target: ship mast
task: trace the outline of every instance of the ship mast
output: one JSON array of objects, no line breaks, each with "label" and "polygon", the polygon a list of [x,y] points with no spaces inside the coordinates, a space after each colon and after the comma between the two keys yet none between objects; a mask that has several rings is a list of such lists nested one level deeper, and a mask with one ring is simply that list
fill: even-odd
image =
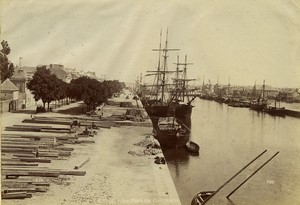
[{"label": "ship mast", "polygon": [[159,57],[157,71],[158,71],[157,80],[156,95],[156,99],[157,101],[159,91],[159,87],[160,75],[159,71],[160,71],[161,53],[161,46],[162,32],[162,28],[160,32],[160,36],[159,51]]},{"label": "ship mast", "polygon": [[161,99],[162,103],[164,100],[165,87],[166,81],[166,73],[168,73],[167,69],[167,65],[168,51],[177,51],[180,49],[169,49],[168,46],[168,30],[167,28],[166,38],[165,47],[164,49],[158,48],[160,49],[153,49],[153,51],[157,51],[161,52],[162,50],[163,54],[163,69],[162,71],[158,71],[158,76],[160,72],[161,74],[162,72],[161,88],[162,86]]},{"label": "ship mast", "polygon": [[182,91],[182,100],[184,103],[185,99],[186,93],[186,88],[187,84],[186,81],[192,80],[196,80],[194,79],[187,79],[187,65],[193,65],[193,63],[187,63],[187,55],[185,55],[185,62],[183,63],[178,63],[178,65],[182,65],[184,66],[183,73]]},{"label": "ship mast", "polygon": [[263,89],[263,93],[262,91],[263,96],[262,96],[264,100],[265,96],[265,92],[266,84],[265,86],[265,81],[264,79]]}]

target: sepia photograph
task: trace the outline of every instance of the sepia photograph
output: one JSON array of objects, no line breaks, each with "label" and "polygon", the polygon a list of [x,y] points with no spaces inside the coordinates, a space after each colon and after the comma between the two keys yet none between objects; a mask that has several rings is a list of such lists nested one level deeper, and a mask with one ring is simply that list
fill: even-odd
[{"label": "sepia photograph", "polygon": [[0,0],[0,80],[1,186],[1,204],[6,205],[227,205],[300,205],[300,0],[105,0]]}]

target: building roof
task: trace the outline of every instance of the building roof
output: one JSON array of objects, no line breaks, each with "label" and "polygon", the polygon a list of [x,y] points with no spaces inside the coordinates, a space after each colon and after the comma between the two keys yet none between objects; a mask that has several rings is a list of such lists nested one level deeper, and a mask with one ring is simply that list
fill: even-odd
[{"label": "building roof", "polygon": [[25,71],[27,73],[34,73],[35,72],[37,67],[33,67],[25,66],[20,68],[24,69],[22,70]]},{"label": "building roof", "polygon": [[51,74],[55,74],[58,78],[64,81],[65,81],[68,73],[65,71],[63,65],[55,64],[50,64],[50,68]]},{"label": "building roof", "polygon": [[11,78],[12,81],[16,81],[14,80],[21,81],[21,80],[26,81],[27,80],[26,73],[25,75],[24,71],[20,70],[19,71],[14,73],[14,74]]},{"label": "building roof", "polygon": [[20,90],[9,80],[11,79],[6,79],[0,86],[0,90],[3,91],[16,91]]}]

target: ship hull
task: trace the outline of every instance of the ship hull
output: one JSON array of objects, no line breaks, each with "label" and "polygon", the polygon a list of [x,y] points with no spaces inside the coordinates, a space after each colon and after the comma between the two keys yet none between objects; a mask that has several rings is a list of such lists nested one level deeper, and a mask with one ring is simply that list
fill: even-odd
[{"label": "ship hull", "polygon": [[267,105],[263,104],[250,104],[250,109],[253,110],[258,111],[262,111],[267,108]]},{"label": "ship hull", "polygon": [[172,128],[166,129],[162,129],[160,125],[159,124],[159,119],[161,118],[155,118],[155,122],[153,128],[153,135],[159,142],[162,147],[166,147],[175,148],[185,147],[186,143],[190,140],[191,119],[189,118],[182,121],[176,118],[176,122],[175,123],[179,124],[181,128],[179,129]]},{"label": "ship hull", "polygon": [[178,132],[175,130],[168,130],[154,129],[154,138],[156,138],[159,142],[162,147],[169,147],[176,148],[185,147],[186,143],[190,140],[190,134],[187,132]]}]

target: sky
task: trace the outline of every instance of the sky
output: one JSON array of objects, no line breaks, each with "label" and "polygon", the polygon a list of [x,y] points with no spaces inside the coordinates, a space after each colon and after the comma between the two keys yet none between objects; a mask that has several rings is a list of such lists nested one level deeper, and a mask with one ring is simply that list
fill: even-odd
[{"label": "sky", "polygon": [[162,29],[164,42],[168,28],[168,42],[169,48],[179,48],[180,51],[169,52],[168,65],[169,69],[175,68],[176,58],[179,54],[181,62],[186,54],[193,65],[188,67],[188,77],[197,78],[202,84],[203,76],[205,81],[217,82],[218,75],[220,84],[227,84],[230,75],[230,83],[234,85],[253,85],[256,80],[259,85],[265,80],[267,84],[277,87],[300,87],[300,0],[191,0],[187,1],[171,0],[87,0],[83,1],[75,0],[1,0],[1,40],[7,40],[12,51],[8,58],[15,64],[19,65],[19,57],[22,57],[21,65],[26,66],[33,66],[54,63],[62,64],[66,67],[87,71],[94,71],[98,77],[105,75],[107,79],[118,79],[125,82],[134,81],[140,73],[156,69],[158,58],[158,53],[151,50],[159,46],[160,29]]}]

